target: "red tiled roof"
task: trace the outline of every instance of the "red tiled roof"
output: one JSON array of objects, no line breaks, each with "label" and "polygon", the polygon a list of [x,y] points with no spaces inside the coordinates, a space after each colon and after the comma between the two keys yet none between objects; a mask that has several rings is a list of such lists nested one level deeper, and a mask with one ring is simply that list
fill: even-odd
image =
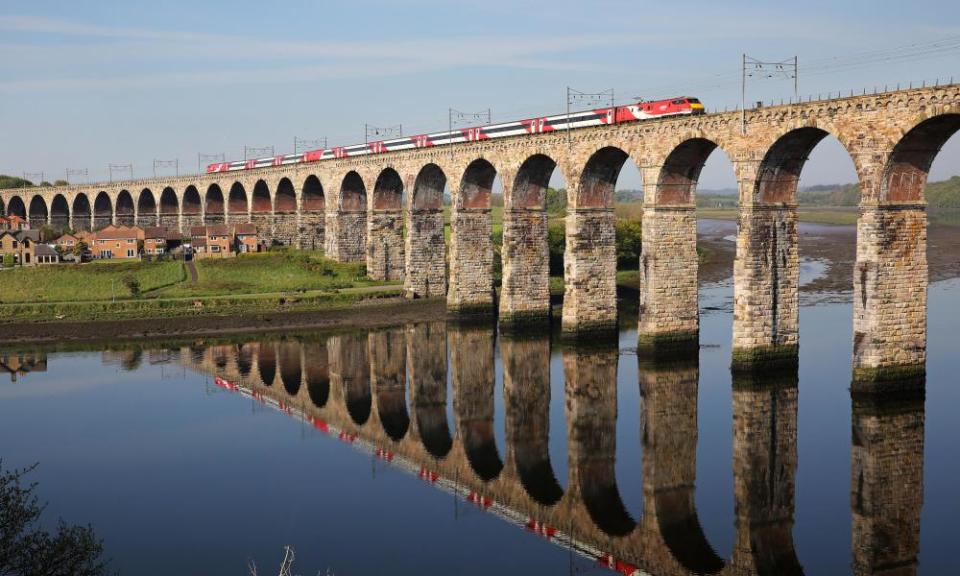
[{"label": "red tiled roof", "polygon": [[126,239],[138,239],[140,230],[135,227],[131,228],[123,227],[108,227],[96,233],[96,239],[101,240]]},{"label": "red tiled roof", "polygon": [[168,233],[166,227],[154,226],[144,227],[144,237],[147,239],[166,239]]}]

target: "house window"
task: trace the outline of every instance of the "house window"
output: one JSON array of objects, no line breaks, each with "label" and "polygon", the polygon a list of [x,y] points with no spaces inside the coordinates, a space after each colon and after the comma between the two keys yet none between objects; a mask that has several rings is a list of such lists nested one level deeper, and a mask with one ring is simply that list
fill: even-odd
[{"label": "house window", "polygon": [[211,248],[211,252],[218,252],[220,251],[220,247],[218,245],[214,245],[209,248]]},{"label": "house window", "polygon": [[127,252],[127,257],[130,258],[134,257],[134,251],[130,249],[128,249]]}]

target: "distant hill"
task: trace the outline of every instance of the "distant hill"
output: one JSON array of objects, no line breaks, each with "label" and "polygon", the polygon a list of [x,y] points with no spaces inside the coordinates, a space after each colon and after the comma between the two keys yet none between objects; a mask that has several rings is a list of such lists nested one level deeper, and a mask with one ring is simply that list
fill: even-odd
[{"label": "distant hill", "polygon": [[32,182],[23,178],[5,175],[0,174],[0,189],[18,188],[22,187],[33,186]]}]

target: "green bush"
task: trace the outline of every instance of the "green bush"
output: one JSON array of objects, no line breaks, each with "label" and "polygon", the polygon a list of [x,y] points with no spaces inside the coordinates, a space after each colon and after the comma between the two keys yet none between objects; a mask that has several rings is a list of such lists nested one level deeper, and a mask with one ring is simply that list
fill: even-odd
[{"label": "green bush", "polygon": [[642,224],[640,220],[617,220],[616,227],[616,243],[617,265],[617,270],[629,270],[638,269],[642,246]]},{"label": "green bush", "polygon": [[564,272],[565,232],[565,226],[562,224],[551,224],[548,229],[549,267],[549,272],[550,276],[563,276]]}]

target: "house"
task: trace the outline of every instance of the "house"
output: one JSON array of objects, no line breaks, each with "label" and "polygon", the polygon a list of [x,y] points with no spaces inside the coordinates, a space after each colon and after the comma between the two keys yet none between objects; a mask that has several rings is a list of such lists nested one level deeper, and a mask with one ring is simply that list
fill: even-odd
[{"label": "house", "polygon": [[35,261],[37,265],[48,264],[56,264],[60,262],[60,255],[53,246],[43,243],[35,243]]},{"label": "house", "polygon": [[29,266],[35,264],[35,242],[31,234],[24,234],[25,230],[15,231],[4,230],[0,232],[0,257],[5,264]]},{"label": "house", "polygon": [[169,250],[167,244],[169,232],[163,227],[150,226],[144,228],[144,254],[152,256],[156,256],[164,254]]},{"label": "house", "polygon": [[60,247],[63,252],[68,253],[72,252],[79,240],[79,238],[72,234],[66,233],[54,240],[54,244]]},{"label": "house", "polygon": [[236,252],[241,253],[246,253],[257,252],[259,249],[259,241],[257,235],[257,228],[255,224],[251,223],[242,223],[236,225],[234,229],[234,243]]},{"label": "house", "polygon": [[199,258],[214,257],[227,257],[233,255],[232,249],[233,239],[228,227],[222,224],[213,225],[191,228],[191,244],[195,253]]},{"label": "house", "polygon": [[6,216],[0,216],[0,230],[8,230],[13,231],[26,230],[30,228],[29,223],[23,218],[14,214]]},{"label": "house", "polygon": [[124,259],[135,258],[139,257],[138,241],[143,239],[143,229],[138,227],[114,226],[108,226],[96,233],[94,242],[90,247],[95,257],[102,259]]}]

